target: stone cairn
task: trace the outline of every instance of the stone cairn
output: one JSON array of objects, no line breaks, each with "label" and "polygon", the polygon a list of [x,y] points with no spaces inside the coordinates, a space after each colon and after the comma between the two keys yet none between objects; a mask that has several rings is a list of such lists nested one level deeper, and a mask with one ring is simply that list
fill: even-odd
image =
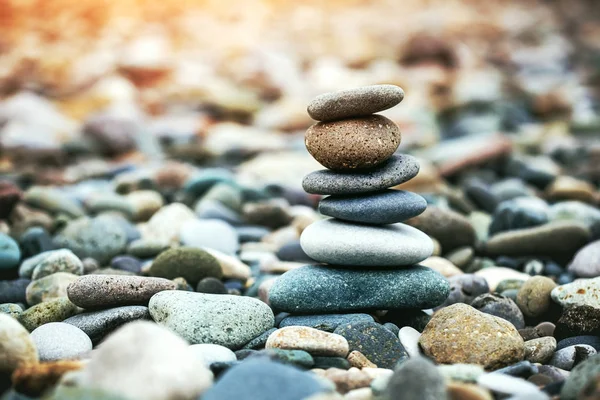
[{"label": "stone cairn", "polygon": [[420,214],[426,209],[427,203],[421,196],[407,191],[389,189],[415,177],[419,171],[418,161],[410,155],[395,153],[401,141],[401,134],[397,125],[386,117],[374,113],[393,107],[402,101],[405,92],[395,85],[375,85],[319,95],[308,105],[308,113],[314,119],[320,121],[306,131],[305,144],[311,155],[327,169],[312,172],[303,179],[303,187],[308,193],[326,195],[319,204],[320,213],[330,217],[311,224],[301,234],[301,245],[305,253],[320,264],[304,266],[286,273],[277,279],[270,291],[269,298],[272,305],[279,310],[297,314],[323,314],[381,310],[418,310],[436,307],[444,302],[449,292],[448,282],[439,273],[417,264],[433,253],[433,242],[426,234],[401,222]]}]

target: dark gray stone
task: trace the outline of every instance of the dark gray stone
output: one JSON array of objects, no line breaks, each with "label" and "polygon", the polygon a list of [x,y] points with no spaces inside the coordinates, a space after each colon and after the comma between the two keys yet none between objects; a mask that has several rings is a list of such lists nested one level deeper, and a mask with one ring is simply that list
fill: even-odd
[{"label": "dark gray stone", "polygon": [[409,269],[385,270],[354,270],[308,265],[286,272],[276,280],[269,293],[269,301],[274,308],[284,311],[299,313],[329,313],[349,311],[408,308],[432,308],[444,302],[449,292],[449,284],[443,276],[432,270],[418,265]]},{"label": "dark gray stone", "polygon": [[265,346],[269,336],[278,329],[276,328],[271,328],[250,341],[245,345],[244,345],[243,349],[263,349]]},{"label": "dark gray stone", "polygon": [[63,322],[76,326],[87,334],[94,344],[99,342],[107,335],[122,325],[137,320],[149,320],[150,318],[148,307],[142,306],[124,306],[98,311],[85,313],[76,315],[65,320]]},{"label": "dark gray stone", "polygon": [[26,298],[26,290],[27,286],[31,283],[31,279],[27,279],[19,278],[21,279],[12,280],[0,281],[0,303],[27,303]]},{"label": "dark gray stone", "polygon": [[340,173],[329,170],[321,170],[313,172],[304,177],[302,184],[305,191],[314,194],[344,194],[365,193],[383,190],[407,181],[416,176],[419,171],[419,163],[415,158],[409,155],[401,154],[397,154],[379,166],[371,170],[362,172],[350,173]]},{"label": "dark gray stone", "polygon": [[386,368],[393,369],[400,359],[409,357],[398,337],[381,325],[375,322],[360,322],[339,325],[334,332],[346,338],[349,344],[350,351],[358,350],[380,368]]},{"label": "dark gray stone", "polygon": [[329,332],[333,332],[339,325],[343,324],[361,322],[374,322],[373,317],[368,314],[360,313],[355,313],[351,314],[331,314],[309,315],[291,315],[283,319],[279,325],[280,329],[287,326],[306,326]]},{"label": "dark gray stone", "polygon": [[521,329],[525,327],[524,317],[522,312],[514,301],[507,297],[494,293],[486,293],[477,297],[472,301],[471,306],[482,312],[502,318],[512,323],[516,329]]},{"label": "dark gray stone", "polygon": [[426,209],[427,203],[425,199],[417,194],[400,190],[387,190],[371,194],[355,195],[333,196],[326,197],[319,202],[319,212],[325,215],[344,220],[363,223],[374,224],[391,224],[404,221],[420,214]]}]

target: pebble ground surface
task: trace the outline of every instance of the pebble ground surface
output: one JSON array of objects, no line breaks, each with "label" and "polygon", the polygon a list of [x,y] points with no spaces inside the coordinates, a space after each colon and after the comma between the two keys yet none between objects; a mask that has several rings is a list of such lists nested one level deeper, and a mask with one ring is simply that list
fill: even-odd
[{"label": "pebble ground surface", "polygon": [[[378,20],[374,35],[344,37],[343,45],[325,45],[329,58],[297,45],[295,54],[235,50],[198,68],[192,56],[187,58],[150,33],[113,61],[100,57],[69,70],[50,55],[59,53],[75,62],[83,50],[51,47],[25,52],[8,34],[0,47],[9,49],[9,62],[0,74],[0,400],[245,400],[546,399],[600,400],[600,99],[598,88],[597,24],[583,6],[552,14],[554,4],[531,9],[520,18],[510,4],[498,12],[490,1],[487,21],[453,30],[464,36],[400,32],[406,25],[370,10],[361,12],[360,21]],[[346,36],[351,16],[333,4],[329,12],[337,11]],[[78,38],[86,35],[67,23],[60,35]],[[23,8],[15,7],[13,28],[17,33]],[[535,22],[507,27],[495,19]],[[463,25],[471,14],[456,3]],[[447,12],[448,22],[457,24],[454,12]],[[213,36],[216,44],[226,40],[226,34]],[[573,43],[556,52],[556,43]],[[307,26],[306,41],[316,33]],[[121,24],[116,36],[130,28]]]}]

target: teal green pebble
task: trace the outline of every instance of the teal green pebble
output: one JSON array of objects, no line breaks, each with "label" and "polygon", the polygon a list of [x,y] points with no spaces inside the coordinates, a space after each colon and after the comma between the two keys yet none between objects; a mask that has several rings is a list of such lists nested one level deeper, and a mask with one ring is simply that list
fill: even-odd
[{"label": "teal green pebble", "polygon": [[417,265],[412,268],[395,270],[383,269],[356,270],[345,268],[337,268],[314,265],[307,265],[285,273],[276,280],[269,293],[269,301],[275,309],[292,313],[324,313],[347,312],[362,310],[397,309],[415,308],[424,309],[432,308],[443,303],[449,294],[450,288],[448,281],[441,275],[432,269]]},{"label": "teal green pebble", "polygon": [[9,236],[5,234],[0,233],[0,270],[4,270],[14,268],[18,266],[21,257],[21,253],[18,244]]}]

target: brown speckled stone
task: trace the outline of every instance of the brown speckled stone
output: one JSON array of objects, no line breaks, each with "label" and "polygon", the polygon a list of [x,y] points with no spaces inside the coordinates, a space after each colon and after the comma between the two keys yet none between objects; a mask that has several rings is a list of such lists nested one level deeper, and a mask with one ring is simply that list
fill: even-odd
[{"label": "brown speckled stone", "polygon": [[130,305],[146,305],[152,296],[160,291],[176,289],[176,283],[172,281],[162,278],[116,275],[87,275],[79,278],[74,282],[70,284],[67,290],[69,299],[75,304],[80,307],[87,308],[103,308]]},{"label": "brown speckled stone", "polygon": [[459,303],[443,308],[435,313],[420,337],[420,344],[425,354],[439,364],[453,364],[457,363],[478,364],[489,370],[494,370],[521,361],[525,356],[524,342],[515,327],[509,322],[501,318],[480,312],[468,305]]},{"label": "brown speckled stone", "polygon": [[388,109],[400,103],[404,97],[404,92],[400,87],[393,85],[372,85],[356,88],[327,93],[318,96],[311,101],[307,108],[308,114],[314,119],[320,121],[332,121],[351,117],[364,116]]},{"label": "brown speckled stone", "polygon": [[335,170],[351,170],[372,168],[387,160],[397,149],[401,141],[401,134],[397,125],[392,121],[380,115],[372,115],[367,117],[347,119],[333,122],[320,122],[310,127],[307,131],[305,137],[305,144],[310,154],[320,163],[327,168]]}]

